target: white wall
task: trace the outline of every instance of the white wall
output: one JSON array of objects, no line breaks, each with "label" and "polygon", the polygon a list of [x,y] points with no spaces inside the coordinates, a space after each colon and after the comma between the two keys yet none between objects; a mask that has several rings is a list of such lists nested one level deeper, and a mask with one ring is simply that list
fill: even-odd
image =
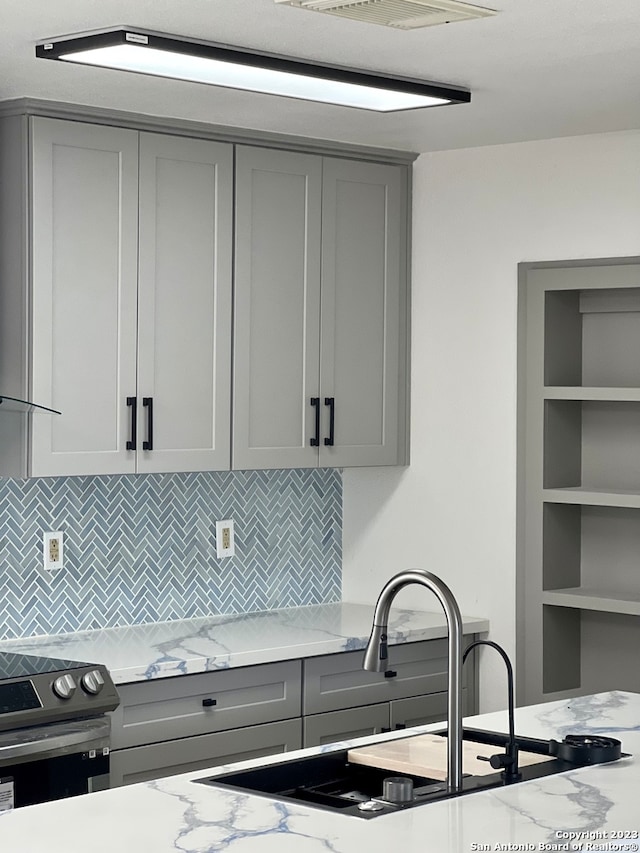
[{"label": "white wall", "polygon": [[[413,230],[411,466],[401,470],[346,470],[344,474],[343,599],[373,604],[382,585],[395,571],[420,566],[442,576],[458,598],[462,611],[491,619],[490,637],[505,646],[515,662],[515,597],[517,262],[640,254],[640,132],[624,132],[425,154],[415,164]],[[481,667],[481,711],[506,706],[505,671],[496,656],[485,650]],[[439,609],[428,591],[413,587],[398,594],[397,606]]]}]

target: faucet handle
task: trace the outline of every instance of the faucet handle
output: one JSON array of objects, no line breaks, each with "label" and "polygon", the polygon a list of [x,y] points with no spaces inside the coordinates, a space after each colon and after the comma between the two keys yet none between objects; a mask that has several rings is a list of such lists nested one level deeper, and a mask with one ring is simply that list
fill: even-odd
[{"label": "faucet handle", "polygon": [[494,769],[503,769],[510,768],[515,762],[515,758],[507,752],[503,753],[495,754],[489,757],[478,755],[476,759],[483,761],[489,762]]},{"label": "faucet handle", "polygon": [[502,776],[504,780],[509,782],[518,781],[521,777],[518,767],[518,752],[517,743],[507,744],[507,752],[503,753],[495,754],[489,757],[478,755],[477,759],[481,761],[485,761],[490,763],[492,768],[497,770],[502,769],[503,771]]},{"label": "faucet handle", "polygon": [[502,769],[509,766],[512,762],[511,757],[505,753],[498,754],[495,754],[489,757],[480,755],[477,755],[476,758],[481,761],[489,762],[494,769]]}]

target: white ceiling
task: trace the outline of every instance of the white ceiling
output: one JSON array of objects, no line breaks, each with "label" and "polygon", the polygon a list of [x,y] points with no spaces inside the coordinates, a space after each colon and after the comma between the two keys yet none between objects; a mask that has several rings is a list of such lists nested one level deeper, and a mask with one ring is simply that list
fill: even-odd
[{"label": "white ceiling", "polygon": [[[480,4],[500,10],[494,17],[404,32],[275,4],[269,0],[0,0],[0,99],[34,97],[235,126],[419,152],[635,128],[640,128],[640,0],[481,0]],[[129,74],[97,68],[84,68],[35,58],[34,44],[45,39],[124,24],[130,26],[361,68],[390,72],[465,87],[473,91],[471,104],[384,115]]]}]

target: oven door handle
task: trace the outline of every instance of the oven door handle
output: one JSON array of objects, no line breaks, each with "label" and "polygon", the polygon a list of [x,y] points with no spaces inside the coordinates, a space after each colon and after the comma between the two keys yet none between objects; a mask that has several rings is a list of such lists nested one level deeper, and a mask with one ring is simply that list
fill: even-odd
[{"label": "oven door handle", "polygon": [[42,726],[14,730],[0,733],[0,776],[3,766],[49,757],[98,749],[102,752],[109,749],[110,719],[102,718],[63,723],[54,723]]}]

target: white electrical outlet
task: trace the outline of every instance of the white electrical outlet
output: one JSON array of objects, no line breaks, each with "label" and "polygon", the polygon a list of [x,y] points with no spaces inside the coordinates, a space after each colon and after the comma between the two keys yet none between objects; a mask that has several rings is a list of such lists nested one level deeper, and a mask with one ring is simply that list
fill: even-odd
[{"label": "white electrical outlet", "polygon": [[234,530],[234,524],[233,520],[216,521],[216,552],[218,558],[234,557],[235,553]]},{"label": "white electrical outlet", "polygon": [[43,564],[45,570],[57,570],[63,568],[63,533],[59,531],[57,532],[45,532],[43,538]]}]

